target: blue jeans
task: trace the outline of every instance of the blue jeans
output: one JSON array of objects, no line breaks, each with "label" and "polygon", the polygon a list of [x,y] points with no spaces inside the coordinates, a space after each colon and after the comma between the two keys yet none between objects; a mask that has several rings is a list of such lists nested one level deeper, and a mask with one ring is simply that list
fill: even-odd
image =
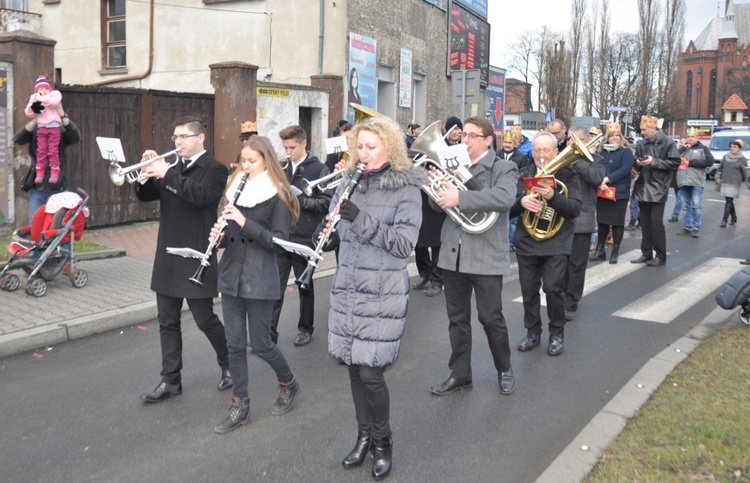
[{"label": "blue jeans", "polygon": [[630,196],[630,220],[631,224],[639,220],[640,214],[640,209],[638,201],[634,198],[632,194]]},{"label": "blue jeans", "polygon": [[675,205],[672,213],[671,218],[677,219],[683,209],[683,203],[681,199],[680,192],[681,188],[674,188],[675,194]]},{"label": "blue jeans", "polygon": [[247,357],[247,351],[248,331],[253,350],[256,354],[268,363],[275,372],[279,383],[289,383],[295,378],[284,356],[276,344],[271,340],[271,328],[274,304],[274,300],[249,299],[222,294],[222,308],[224,319],[227,349],[229,353],[229,366],[233,381],[233,394],[238,397],[243,398],[249,397],[248,388],[249,375]]},{"label": "blue jeans", "polygon": [[50,196],[50,193],[45,192],[37,189],[33,187],[29,192],[29,205],[28,209],[29,223],[30,226],[32,224],[34,215],[39,208],[44,204],[45,204]]},{"label": "blue jeans", "polygon": [[692,231],[697,231],[701,229],[702,209],[702,198],[704,190],[704,186],[681,186],[678,193],[681,203],[685,209],[684,226],[685,230]]},{"label": "blue jeans", "polygon": [[516,229],[519,216],[517,216],[512,218],[509,220],[509,244],[512,248],[514,246],[515,236]]}]

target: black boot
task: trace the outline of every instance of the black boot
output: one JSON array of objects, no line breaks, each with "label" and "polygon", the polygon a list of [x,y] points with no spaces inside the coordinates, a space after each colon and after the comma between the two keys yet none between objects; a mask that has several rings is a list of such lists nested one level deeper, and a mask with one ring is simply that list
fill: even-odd
[{"label": "black boot", "polygon": [[361,465],[366,458],[372,444],[372,438],[370,432],[358,432],[358,437],[353,450],[346,456],[342,462],[343,468],[349,468]]},{"label": "black boot", "polygon": [[609,261],[610,264],[615,264],[618,262],[619,250],[619,245],[613,245]]},{"label": "black boot", "polygon": [[734,205],[731,206],[731,211],[730,215],[731,217],[729,223],[729,225],[734,225],[737,221],[737,217]]},{"label": "black boot", "polygon": [[589,261],[602,261],[606,259],[606,254],[605,247],[604,243],[597,243],[596,249],[589,257]]},{"label": "black boot", "polygon": [[231,396],[232,405],[229,410],[229,415],[213,429],[214,431],[221,434],[233,430],[241,425],[250,424],[249,398],[238,398],[233,395]]},{"label": "black boot", "polygon": [[393,444],[391,436],[383,439],[373,438],[372,448],[374,461],[373,460],[372,473],[374,479],[378,480],[388,475],[392,466],[392,446]]},{"label": "black boot", "polygon": [[719,226],[723,228],[724,227],[726,227],[727,223],[731,210],[729,205],[725,204],[723,216],[721,222]]},{"label": "black boot", "polygon": [[300,387],[295,378],[287,384],[279,382],[279,394],[275,403],[272,407],[271,412],[273,416],[282,415],[290,411],[293,407],[296,398],[300,390]]}]

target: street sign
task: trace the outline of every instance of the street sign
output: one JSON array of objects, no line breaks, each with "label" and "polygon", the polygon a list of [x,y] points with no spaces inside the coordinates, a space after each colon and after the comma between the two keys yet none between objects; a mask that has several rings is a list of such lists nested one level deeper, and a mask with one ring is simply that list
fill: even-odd
[{"label": "street sign", "polygon": [[609,112],[628,112],[629,109],[627,107],[617,106],[612,106],[610,107],[609,108]]},{"label": "street sign", "polygon": [[548,124],[552,122],[552,114],[551,112],[547,112],[546,115],[546,123]]},{"label": "street sign", "polygon": [[478,69],[468,69],[470,70],[451,71],[451,84],[452,100],[453,104],[462,104],[464,103],[477,104],[481,103],[480,80],[481,71]]},{"label": "street sign", "polygon": [[687,120],[687,125],[690,126],[718,126],[718,119],[690,119],[692,120]]}]

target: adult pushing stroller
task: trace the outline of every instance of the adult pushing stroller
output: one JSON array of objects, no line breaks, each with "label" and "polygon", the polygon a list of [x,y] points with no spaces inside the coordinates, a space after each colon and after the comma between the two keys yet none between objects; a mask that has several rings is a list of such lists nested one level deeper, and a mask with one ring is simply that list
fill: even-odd
[{"label": "adult pushing stroller", "polygon": [[[13,235],[12,241],[6,249],[12,256],[0,273],[0,288],[9,291],[15,291],[20,285],[19,276],[7,272],[15,268],[22,268],[28,275],[25,288],[27,294],[39,297],[46,295],[48,281],[53,281],[63,270],[67,273],[74,287],[81,288],[85,286],[88,280],[87,272],[75,267],[75,242],[81,239],[85,226],[85,218],[88,214],[88,205],[89,195],[79,187],[78,194],[68,191],[53,195],[35,213],[31,225],[19,228]],[[24,255],[31,255],[31,260],[20,260]]]}]

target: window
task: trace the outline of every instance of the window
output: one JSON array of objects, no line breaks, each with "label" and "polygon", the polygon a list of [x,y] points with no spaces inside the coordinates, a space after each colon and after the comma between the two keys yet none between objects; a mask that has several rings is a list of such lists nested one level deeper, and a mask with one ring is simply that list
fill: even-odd
[{"label": "window", "polygon": [[28,11],[28,0],[4,0],[0,3],[4,8],[8,9],[20,11]]},{"label": "window", "polygon": [[708,100],[708,114],[711,116],[715,115],[716,102],[716,98],[717,70],[713,69],[711,72],[709,87]]},{"label": "window", "polygon": [[104,15],[103,24],[103,39],[104,53],[103,51],[104,66],[109,69],[126,67],[127,63],[126,48],[126,29],[125,8],[126,0],[103,0],[103,11]]},{"label": "window", "polygon": [[688,77],[686,89],[687,93],[685,97],[685,104],[688,109],[688,117],[693,117],[693,71],[689,69],[688,73]]}]

